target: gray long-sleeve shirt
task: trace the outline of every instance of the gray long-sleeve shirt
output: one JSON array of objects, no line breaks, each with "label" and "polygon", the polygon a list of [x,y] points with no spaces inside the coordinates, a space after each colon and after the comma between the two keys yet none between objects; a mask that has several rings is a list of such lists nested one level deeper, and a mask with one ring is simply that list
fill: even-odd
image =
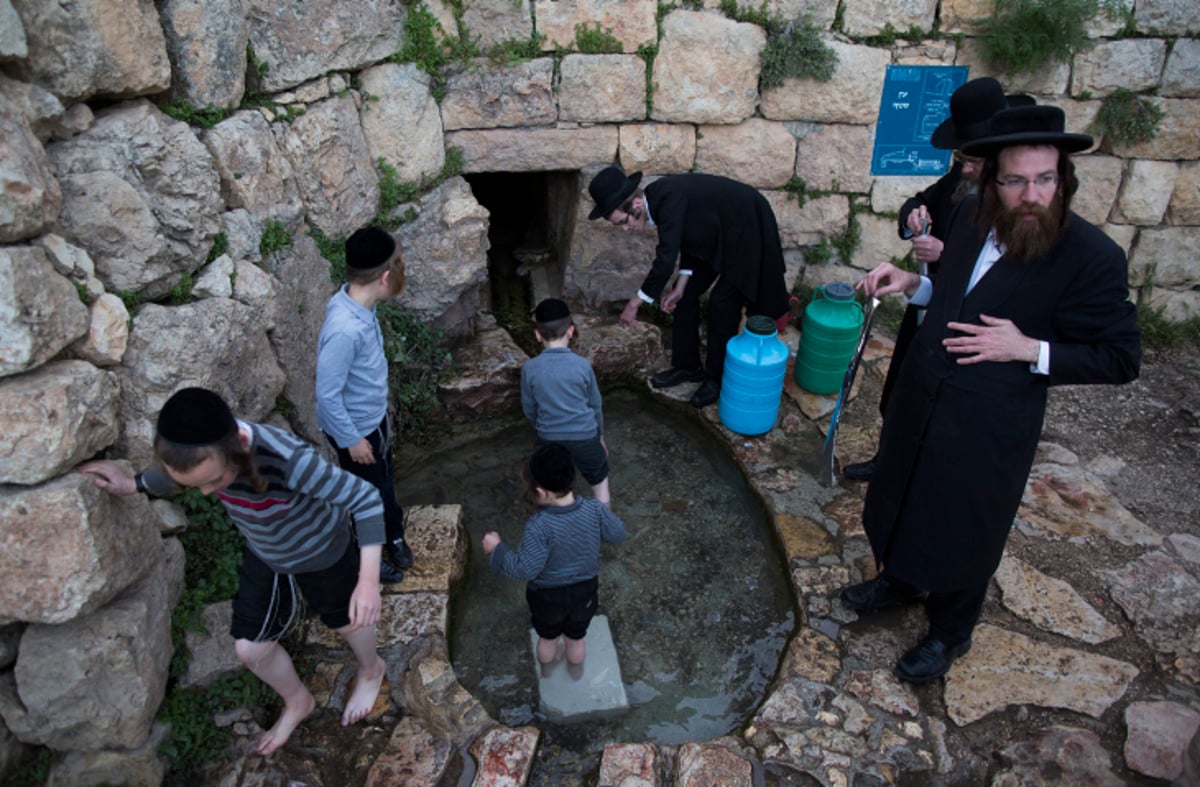
[{"label": "gray long-sleeve shirt", "polygon": [[532,589],[566,586],[596,577],[599,572],[599,551],[601,542],[616,544],[623,542],[626,536],[625,525],[608,507],[594,499],[580,497],[568,506],[544,506],[527,521],[524,534],[516,551],[500,542],[492,553],[489,564],[491,569],[508,577],[527,581]]},{"label": "gray long-sleeve shirt", "polygon": [[576,441],[604,435],[601,397],[595,375],[588,361],[565,347],[550,347],[524,364],[521,374],[521,395],[523,411],[528,419],[532,422],[539,437],[546,441]]}]

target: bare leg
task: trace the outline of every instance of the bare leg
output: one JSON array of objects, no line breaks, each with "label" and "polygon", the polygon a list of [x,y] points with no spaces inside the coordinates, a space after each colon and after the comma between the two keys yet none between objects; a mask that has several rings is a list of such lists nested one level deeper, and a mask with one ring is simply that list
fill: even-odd
[{"label": "bare leg", "polygon": [[566,644],[566,655],[568,663],[577,665],[584,663],[586,656],[586,651],[585,640],[579,638],[578,640],[564,637]]},{"label": "bare leg", "polygon": [[285,744],[296,727],[311,714],[315,707],[315,699],[299,679],[289,655],[277,642],[253,642],[243,639],[235,641],[235,651],[240,661],[254,674],[274,689],[284,702],[284,709],[274,726],[262,735],[257,746],[258,753],[265,756],[270,755]]},{"label": "bare leg", "polygon": [[594,498],[611,509],[611,497],[609,489],[609,480],[606,478],[592,487],[593,494]]},{"label": "bare leg", "polygon": [[355,655],[358,670],[354,680],[354,685],[346,704],[342,719],[342,726],[354,724],[366,717],[373,707],[380,691],[386,672],[386,663],[378,654],[376,648],[376,629],[374,625],[355,629],[349,626],[336,630],[346,641]]},{"label": "bare leg", "polygon": [[538,661],[542,664],[549,664],[557,660],[559,648],[559,638],[551,639],[539,638],[537,645],[537,655]]}]

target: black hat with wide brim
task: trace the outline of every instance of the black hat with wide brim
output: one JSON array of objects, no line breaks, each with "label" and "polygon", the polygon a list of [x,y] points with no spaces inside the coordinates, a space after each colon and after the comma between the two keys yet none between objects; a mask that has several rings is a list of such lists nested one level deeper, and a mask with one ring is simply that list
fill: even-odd
[{"label": "black hat with wide brim", "polygon": [[609,166],[599,172],[590,183],[588,189],[595,205],[588,217],[590,221],[607,216],[633,194],[642,177],[640,170],[628,176],[617,166]]},{"label": "black hat with wide brim", "polygon": [[992,157],[1005,147],[1020,146],[1052,145],[1067,153],[1079,152],[1090,148],[1094,141],[1090,135],[1065,132],[1065,115],[1062,108],[1046,105],[1013,108],[999,112],[990,120],[988,134],[984,137],[966,144],[961,149],[964,154],[979,157]]},{"label": "black hat with wide brim", "polygon": [[992,77],[981,77],[967,82],[954,91],[950,98],[951,115],[934,130],[930,142],[933,147],[948,150],[961,149],[967,142],[987,136],[988,122],[993,115],[1008,108],[1034,105],[1036,101],[1032,97],[1022,94],[1005,95],[999,82]]}]

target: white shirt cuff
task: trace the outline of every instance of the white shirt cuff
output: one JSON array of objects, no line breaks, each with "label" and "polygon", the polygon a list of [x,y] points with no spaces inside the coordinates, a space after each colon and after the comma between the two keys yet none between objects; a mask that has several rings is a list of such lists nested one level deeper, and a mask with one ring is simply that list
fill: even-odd
[{"label": "white shirt cuff", "polygon": [[654,304],[654,299],[645,294],[640,288],[637,293],[638,297],[644,302],[650,304]]},{"label": "white shirt cuff", "polygon": [[690,269],[681,269],[677,272],[682,276],[688,276],[690,277],[694,272]]},{"label": "white shirt cuff", "polygon": [[1050,345],[1048,341],[1039,341],[1039,349],[1038,360],[1036,364],[1030,364],[1030,371],[1036,374],[1049,375],[1050,353]]},{"label": "white shirt cuff", "polygon": [[911,298],[905,297],[905,304],[921,307],[927,306],[931,299],[933,283],[930,278],[921,275],[921,282],[917,290]]}]

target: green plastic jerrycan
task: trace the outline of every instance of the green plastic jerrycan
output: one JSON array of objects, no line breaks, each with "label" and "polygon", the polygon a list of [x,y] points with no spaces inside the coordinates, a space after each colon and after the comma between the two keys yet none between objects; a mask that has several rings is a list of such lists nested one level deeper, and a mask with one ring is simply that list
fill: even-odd
[{"label": "green plastic jerrycan", "polygon": [[853,287],[845,283],[835,282],[815,288],[811,301],[807,304],[801,326],[801,336],[794,371],[795,382],[801,387],[814,394],[825,395],[837,393],[841,387],[845,373],[856,350],[864,318],[862,309],[855,299]]}]

